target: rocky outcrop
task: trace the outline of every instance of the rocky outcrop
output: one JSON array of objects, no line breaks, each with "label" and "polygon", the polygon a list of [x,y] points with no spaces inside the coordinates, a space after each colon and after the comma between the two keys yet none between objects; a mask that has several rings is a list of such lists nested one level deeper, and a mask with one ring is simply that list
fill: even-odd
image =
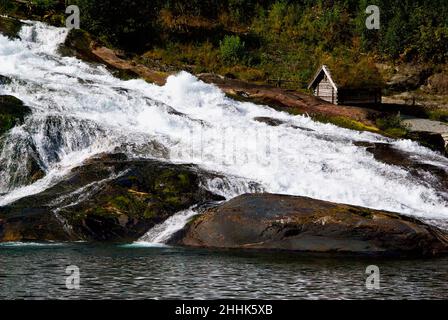
[{"label": "rocky outcrop", "polygon": [[103,46],[92,38],[87,32],[80,30],[72,29],[68,35],[63,46],[61,46],[59,50],[62,55],[70,56],[74,56],[85,61],[99,63],[106,65],[114,74],[116,76],[125,80],[135,78],[142,78],[149,82],[160,85],[164,85],[169,74],[152,70],[125,57],[117,51]]},{"label": "rocky outcrop", "polygon": [[428,92],[434,94],[444,95],[448,95],[448,74],[446,73],[437,73],[428,78],[426,86],[423,89]]},{"label": "rocky outcrop", "polygon": [[189,223],[187,227],[171,241],[179,245],[197,247],[301,251],[310,252],[360,254],[394,256],[431,256],[448,252],[448,234],[438,229],[412,218],[393,213],[321,201],[308,198],[267,194],[254,194],[241,196],[206,212]]},{"label": "rocky outcrop", "polygon": [[431,75],[433,71],[432,68],[421,65],[404,64],[399,66],[391,67],[389,65],[389,72],[385,72],[386,77],[387,85],[388,90],[395,91],[410,91],[418,89],[420,86],[424,85],[427,80]]},{"label": "rocky outcrop", "polygon": [[[376,160],[389,165],[400,167],[407,171],[417,181],[426,183],[434,190],[435,190],[442,195],[445,194],[448,189],[448,172],[442,168],[431,163],[431,158],[427,157],[428,162],[420,161],[415,158],[415,154],[410,151],[406,151],[397,149],[392,145],[387,143],[378,143],[360,142],[355,145],[366,147],[366,151],[370,152]],[[433,176],[429,181],[427,176]]]},{"label": "rocky outcrop", "polygon": [[[24,105],[22,101],[12,96],[0,96],[0,136],[12,128],[16,125],[22,122],[27,114],[31,112],[30,108]],[[8,78],[4,77],[0,77],[0,81],[8,81]]]},{"label": "rocky outcrop", "polygon": [[0,208],[0,241],[46,241],[50,240],[65,241],[87,240],[92,241],[135,241],[156,224],[160,223],[176,212],[186,209],[193,205],[224,199],[204,189],[201,185],[202,179],[217,177],[210,173],[200,171],[195,166],[174,164],[152,160],[128,160],[124,154],[112,154],[92,159],[74,170],[62,181],[41,193],[21,199],[11,204]]},{"label": "rocky outcrop", "polygon": [[421,145],[426,147],[434,151],[436,151],[444,155],[448,155],[447,142],[442,134],[434,132],[422,131],[414,131],[407,133],[406,138],[416,141],[418,141]]},{"label": "rocky outcrop", "polygon": [[11,79],[8,77],[4,76],[0,74],[0,85],[6,85],[11,83]]},{"label": "rocky outcrop", "polygon": [[12,39],[18,38],[19,33],[24,23],[16,19],[7,17],[0,16],[0,34],[2,34]]}]

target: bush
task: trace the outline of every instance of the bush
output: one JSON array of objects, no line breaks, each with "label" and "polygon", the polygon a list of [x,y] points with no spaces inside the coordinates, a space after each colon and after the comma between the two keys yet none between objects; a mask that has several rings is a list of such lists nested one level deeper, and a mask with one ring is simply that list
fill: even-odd
[{"label": "bush", "polygon": [[403,124],[400,114],[399,113],[395,115],[390,115],[380,118],[376,119],[376,124],[378,128],[382,130],[388,134],[395,137],[401,137],[405,136],[408,130],[407,126]]},{"label": "bush", "polygon": [[245,56],[245,43],[241,41],[240,36],[226,36],[220,43],[220,54],[223,61],[227,64],[236,64],[244,60]]},{"label": "bush", "polygon": [[429,119],[436,121],[448,122],[448,110],[444,109],[438,109],[434,110],[431,110],[427,112]]},{"label": "bush", "polygon": [[0,0],[0,14],[7,14],[14,13],[17,9],[17,5],[11,1],[9,0]]},{"label": "bush", "polygon": [[58,3],[58,1],[56,0],[33,0],[31,3],[39,10],[49,10],[55,8]]}]

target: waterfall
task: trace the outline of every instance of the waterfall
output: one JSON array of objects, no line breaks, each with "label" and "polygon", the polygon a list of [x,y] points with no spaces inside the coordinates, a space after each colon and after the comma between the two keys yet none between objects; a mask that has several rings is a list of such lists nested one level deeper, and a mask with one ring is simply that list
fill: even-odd
[{"label": "waterfall", "polygon": [[198,214],[194,207],[179,212],[169,218],[164,222],[154,227],[150,230],[142,237],[141,237],[137,243],[145,243],[162,244],[169,240],[171,236],[182,229],[188,222],[193,217]]},{"label": "waterfall", "polygon": [[[411,141],[397,141],[372,133],[354,131],[315,122],[305,116],[295,116],[263,106],[232,100],[216,87],[202,82],[192,75],[184,72],[169,77],[165,86],[151,85],[142,80],[125,81],[115,78],[104,66],[86,63],[75,58],[61,56],[57,49],[67,35],[67,29],[51,27],[39,22],[29,22],[20,33],[20,39],[12,40],[0,35],[0,74],[13,80],[10,84],[0,85],[0,95],[12,95],[22,100],[32,111],[21,126],[15,128],[0,139],[0,206],[8,204],[28,195],[40,192],[60,181],[74,167],[96,154],[121,149],[130,157],[155,158],[176,163],[193,163],[204,169],[217,172],[224,177],[222,181],[210,181],[205,184],[207,188],[231,198],[241,193],[262,191],[274,193],[306,196],[324,200],[398,212],[430,219],[448,219],[447,190],[435,190],[430,176],[424,181],[415,177],[405,168],[383,163],[375,159],[360,142],[391,144],[393,148],[411,153],[414,161],[431,164],[442,170],[448,170],[448,160],[442,156]],[[159,228],[158,234],[150,241],[163,241],[167,233],[181,225],[194,213],[188,210],[178,214]],[[255,121],[255,117],[268,117],[282,120],[285,124],[274,127]],[[43,177],[36,181],[29,180],[32,166],[38,166],[43,173]],[[149,142],[156,142],[165,152],[161,153],[147,147]]]}]

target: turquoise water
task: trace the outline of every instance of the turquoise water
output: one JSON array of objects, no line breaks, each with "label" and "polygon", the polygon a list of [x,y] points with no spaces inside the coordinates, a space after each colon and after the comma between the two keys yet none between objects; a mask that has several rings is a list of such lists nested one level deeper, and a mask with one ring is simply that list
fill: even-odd
[{"label": "turquoise water", "polygon": [[[300,254],[264,253],[237,251],[212,251],[159,246],[97,245],[79,243],[75,244],[0,244],[0,299],[215,299],[224,298],[247,299],[448,299],[448,258],[424,260],[386,260],[382,259],[318,257]],[[365,286],[367,266],[373,264],[380,268],[380,290],[368,290]],[[70,290],[66,289],[66,268],[71,264],[80,268],[80,290]]]}]

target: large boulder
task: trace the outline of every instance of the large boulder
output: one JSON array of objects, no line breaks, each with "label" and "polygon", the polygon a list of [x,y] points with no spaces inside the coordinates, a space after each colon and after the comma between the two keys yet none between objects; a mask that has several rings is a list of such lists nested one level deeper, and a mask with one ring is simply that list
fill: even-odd
[{"label": "large boulder", "polygon": [[171,243],[195,247],[253,249],[283,250],[326,253],[339,253],[398,256],[431,256],[448,252],[448,236],[443,231],[412,218],[393,213],[321,201],[308,198],[268,194],[242,195],[222,205],[207,211],[192,221],[172,239]]},{"label": "large boulder", "polygon": [[95,158],[76,168],[62,181],[54,186],[38,194],[21,199],[9,205],[0,208],[0,241],[46,241],[50,240],[63,241],[85,240],[90,241],[135,241],[155,225],[162,222],[175,213],[195,205],[224,199],[202,188],[203,179],[217,177],[211,173],[203,171],[192,165],[180,165],[154,160],[128,160],[124,154],[112,154]]}]

